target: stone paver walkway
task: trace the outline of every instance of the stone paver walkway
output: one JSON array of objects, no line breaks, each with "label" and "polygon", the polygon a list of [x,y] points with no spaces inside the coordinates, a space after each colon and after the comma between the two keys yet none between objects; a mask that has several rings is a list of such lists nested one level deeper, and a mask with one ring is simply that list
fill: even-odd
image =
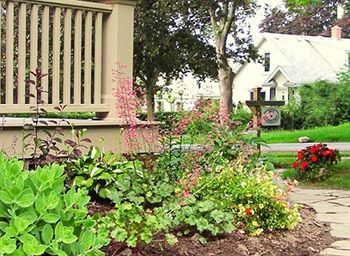
[{"label": "stone paver walkway", "polygon": [[306,204],[312,207],[316,210],[316,219],[321,222],[329,223],[331,228],[331,235],[339,239],[339,240],[330,245],[330,247],[321,252],[321,255],[334,256],[350,256],[350,191],[336,190],[313,190],[296,188],[290,197],[293,202]]}]

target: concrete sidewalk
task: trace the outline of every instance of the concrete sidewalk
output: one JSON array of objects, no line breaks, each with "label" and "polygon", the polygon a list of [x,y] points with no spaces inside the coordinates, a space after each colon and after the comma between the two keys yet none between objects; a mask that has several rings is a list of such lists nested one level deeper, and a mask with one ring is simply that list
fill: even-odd
[{"label": "concrete sidewalk", "polygon": [[[296,152],[308,146],[312,146],[313,145],[318,144],[318,142],[314,142],[312,143],[285,143],[269,144],[268,147],[262,146],[261,148],[262,152]],[[340,151],[350,151],[350,142],[322,142],[322,144],[327,144],[327,146],[333,149],[337,149]]]},{"label": "concrete sidewalk", "polygon": [[298,203],[309,205],[316,210],[316,219],[320,222],[329,223],[331,228],[331,235],[339,240],[330,245],[328,248],[321,252],[321,255],[334,256],[350,256],[350,190],[316,190],[296,188],[290,197],[291,201]]}]

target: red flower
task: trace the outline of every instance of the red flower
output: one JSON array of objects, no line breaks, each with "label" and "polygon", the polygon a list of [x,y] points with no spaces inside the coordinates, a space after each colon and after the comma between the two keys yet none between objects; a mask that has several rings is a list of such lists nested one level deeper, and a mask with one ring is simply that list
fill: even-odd
[{"label": "red flower", "polygon": [[329,151],[329,155],[333,157],[335,155],[334,150],[330,149],[327,151]]},{"label": "red flower", "polygon": [[246,215],[251,215],[251,210],[248,208],[246,208],[245,211]]},{"label": "red flower", "polygon": [[315,151],[320,151],[322,147],[322,144],[319,144],[314,146]]},{"label": "red flower", "polygon": [[301,163],[301,170],[305,171],[308,166],[308,162],[305,161]]},{"label": "red flower", "polygon": [[326,150],[321,153],[323,156],[328,156],[330,154],[329,150]]},{"label": "red flower", "polygon": [[310,154],[315,154],[317,151],[316,146],[312,146],[310,149]]},{"label": "red flower", "polygon": [[318,159],[318,157],[314,155],[312,155],[311,158],[310,158],[313,163],[316,163]]},{"label": "red flower", "polygon": [[298,168],[299,164],[298,162],[293,162],[292,164],[293,168],[296,168],[294,169]]},{"label": "red flower", "polygon": [[183,197],[187,198],[188,196],[189,198],[190,194],[188,191],[184,191],[183,193]]},{"label": "red flower", "polygon": [[302,159],[304,156],[304,152],[300,151],[298,151],[297,156],[298,159]]}]

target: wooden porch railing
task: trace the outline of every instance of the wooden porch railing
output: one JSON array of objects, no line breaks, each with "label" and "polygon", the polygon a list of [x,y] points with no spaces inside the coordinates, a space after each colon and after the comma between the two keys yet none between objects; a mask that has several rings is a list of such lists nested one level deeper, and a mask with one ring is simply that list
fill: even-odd
[{"label": "wooden porch railing", "polygon": [[0,0],[1,5],[0,42],[0,57],[0,114],[7,113],[23,113],[30,112],[35,99],[27,96],[29,92],[34,93],[34,88],[25,82],[29,77],[29,71],[33,71],[38,67],[49,76],[42,78],[41,85],[46,92],[42,97],[45,103],[44,108],[49,111],[59,104],[67,105],[65,111],[74,112],[92,111],[109,118],[116,118],[115,111],[115,100],[112,96],[113,92],[112,71],[117,61],[124,63],[128,67],[127,74],[132,75],[133,10],[134,6],[134,0],[103,0],[92,2],[73,0]]}]

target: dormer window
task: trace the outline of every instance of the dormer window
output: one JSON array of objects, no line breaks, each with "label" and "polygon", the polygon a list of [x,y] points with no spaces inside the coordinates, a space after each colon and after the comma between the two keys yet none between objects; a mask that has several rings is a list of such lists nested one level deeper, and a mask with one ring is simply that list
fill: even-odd
[{"label": "dormer window", "polygon": [[271,55],[268,51],[268,53],[265,53],[264,56],[264,70],[265,72],[269,72],[270,70],[270,61]]}]

